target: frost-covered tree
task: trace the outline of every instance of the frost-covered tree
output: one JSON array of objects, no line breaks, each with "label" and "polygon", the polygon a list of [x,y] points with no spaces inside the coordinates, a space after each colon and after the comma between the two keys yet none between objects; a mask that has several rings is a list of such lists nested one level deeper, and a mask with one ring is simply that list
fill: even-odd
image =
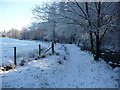
[{"label": "frost-covered tree", "polygon": [[36,18],[42,22],[48,22],[49,26],[49,29],[48,27],[49,31],[49,34],[51,38],[51,40],[53,40],[54,41],[56,37],[55,32],[56,27],[58,22],[57,11],[57,5],[58,7],[57,3],[53,2],[54,3],[45,3],[44,6],[40,7],[41,6],[37,5],[36,6],[33,10],[33,14],[35,17]]},{"label": "frost-covered tree", "polygon": [[31,26],[27,27],[29,28],[29,33],[33,33],[30,35],[30,39],[35,40],[42,40],[43,38],[43,36],[44,38],[46,34],[45,34],[47,30],[43,27],[42,26],[43,23],[32,23]]},{"label": "frost-covered tree", "polygon": [[27,28],[25,27],[24,26],[21,30],[20,39],[30,39],[30,34]]},{"label": "frost-covered tree", "polygon": [[[101,48],[102,39],[103,39],[105,35],[108,30],[112,30],[111,29],[112,26],[111,26],[114,22],[114,17],[116,13],[114,8],[115,8],[114,3],[110,2],[109,3],[105,2],[95,2],[91,3],[85,2],[84,3],[78,2],[69,2],[67,5],[70,7],[66,9],[65,8],[65,12],[68,14],[61,14],[61,13],[59,14],[65,18],[65,19],[69,19],[69,22],[72,24],[77,25],[75,24],[79,25],[84,28],[84,29],[88,34],[89,32],[90,40],[91,48],[94,55],[95,53],[95,59],[98,60],[101,54],[100,50]],[[111,12],[112,9],[115,12]]]},{"label": "frost-covered tree", "polygon": [[[70,41],[75,41],[74,44],[77,40],[78,44],[80,41],[81,40],[86,42],[87,39],[89,39],[90,47],[91,45],[91,50],[94,55],[94,58],[98,61],[101,54],[101,50],[103,39],[106,36],[107,32],[112,30],[114,25],[115,25],[116,20],[115,19],[117,13],[115,9],[115,3],[111,2],[79,2],[73,1],[75,2],[62,2],[49,4],[45,4],[44,7],[36,6],[36,8],[34,8],[33,13],[35,17],[36,18],[41,21],[41,20],[46,22],[49,23],[51,29],[53,34],[51,34],[52,36],[52,40],[55,40],[56,36],[58,39],[59,37],[64,39],[66,43],[68,39]],[[86,35],[90,36],[89,37],[89,38],[85,36]],[[56,33],[54,32],[57,31]]]}]

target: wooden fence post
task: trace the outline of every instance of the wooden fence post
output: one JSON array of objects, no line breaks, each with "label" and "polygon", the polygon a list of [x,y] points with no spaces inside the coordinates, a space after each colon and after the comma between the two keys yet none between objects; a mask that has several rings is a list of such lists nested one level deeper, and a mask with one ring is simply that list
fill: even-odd
[{"label": "wooden fence post", "polygon": [[41,45],[39,43],[39,55],[41,55]]},{"label": "wooden fence post", "polygon": [[52,42],[52,54],[54,54],[54,42]]},{"label": "wooden fence post", "polygon": [[16,66],[16,47],[14,47],[14,63]]}]

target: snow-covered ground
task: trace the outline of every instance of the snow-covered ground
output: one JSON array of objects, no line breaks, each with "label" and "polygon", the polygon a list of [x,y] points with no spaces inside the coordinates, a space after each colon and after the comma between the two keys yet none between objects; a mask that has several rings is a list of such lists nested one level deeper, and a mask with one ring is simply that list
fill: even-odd
[{"label": "snow-covered ground", "polygon": [[113,69],[106,64],[102,59],[99,61],[94,61],[91,54],[89,52],[81,51],[79,47],[78,47],[73,44],[58,44],[58,42],[55,46],[55,55],[47,54],[45,58],[41,58],[38,60],[34,60],[30,62],[29,62],[23,66],[19,66],[14,69],[7,71],[1,71],[0,73],[2,76],[2,87],[5,88],[118,88],[118,68]]},{"label": "snow-covered ground", "polygon": [[18,48],[17,49],[17,62],[19,65],[20,61],[21,60],[24,58],[25,60],[26,58],[30,60],[34,58],[34,57],[38,55],[38,52],[39,44],[43,45],[42,46],[42,48],[47,48],[49,44],[45,42],[33,41],[21,40],[8,38],[4,38],[0,37],[0,47],[3,47],[1,48],[0,49],[0,55],[3,55],[1,56],[0,57],[0,64],[1,62],[3,66],[4,64],[4,66],[9,64],[12,63],[13,63],[14,57],[14,47]]}]

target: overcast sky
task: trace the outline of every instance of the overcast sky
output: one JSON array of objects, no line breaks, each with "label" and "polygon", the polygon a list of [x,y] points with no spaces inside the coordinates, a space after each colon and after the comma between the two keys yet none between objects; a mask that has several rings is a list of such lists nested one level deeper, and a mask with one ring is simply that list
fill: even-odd
[{"label": "overcast sky", "polygon": [[32,10],[35,6],[35,4],[40,5],[42,5],[42,3],[44,0],[37,1],[33,0],[25,0],[27,1],[23,0],[25,1],[19,0],[0,0],[0,31],[8,30],[12,28],[15,28],[19,30],[24,26],[25,26],[31,22],[32,22],[33,19],[31,18],[33,17],[31,9]]}]

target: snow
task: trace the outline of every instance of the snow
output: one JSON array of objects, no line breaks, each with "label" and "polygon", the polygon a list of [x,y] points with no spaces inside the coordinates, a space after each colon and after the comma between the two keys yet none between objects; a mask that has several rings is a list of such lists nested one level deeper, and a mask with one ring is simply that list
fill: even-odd
[{"label": "snow", "polygon": [[[19,66],[14,69],[12,69],[8,71],[1,71],[0,74],[2,77],[2,87],[5,88],[118,88],[118,68],[113,69],[101,59],[100,61],[95,61],[90,53],[90,52],[81,51],[80,48],[73,44],[57,44],[59,43],[55,44],[55,55],[50,55],[50,52],[48,52],[45,58],[41,58],[38,60],[33,60],[29,62],[28,62],[23,66]],[[57,62],[59,61],[63,62],[60,64]]]},{"label": "snow", "polygon": [[1,48],[0,49],[2,52],[0,52],[0,56],[1,54],[0,59],[3,61],[1,62],[0,60],[0,63],[2,63],[2,65],[7,66],[5,65],[13,64],[14,56],[14,48],[12,47],[16,47],[17,53],[17,63],[19,64],[21,59],[27,59],[31,60],[36,56],[38,56],[38,47],[40,43],[42,45],[41,48],[47,48],[49,45],[49,43],[36,41],[31,41],[23,40],[13,39],[0,37],[0,47],[3,47]]}]

